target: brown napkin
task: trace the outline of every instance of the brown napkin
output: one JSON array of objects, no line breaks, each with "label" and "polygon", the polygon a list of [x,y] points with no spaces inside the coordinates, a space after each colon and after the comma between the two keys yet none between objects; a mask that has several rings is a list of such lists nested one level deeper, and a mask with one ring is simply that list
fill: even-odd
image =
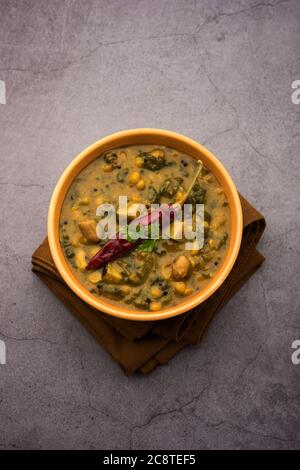
[{"label": "brown napkin", "polygon": [[215,294],[201,305],[190,311],[177,317],[162,321],[156,321],[138,322],[119,319],[98,311],[89,306],[74,294],[64,282],[57,270],[52,259],[47,238],[43,242],[32,255],[33,270],[40,278],[64,303],[73,314],[93,335],[96,339],[122,367],[127,375],[139,370],[145,374],[153,370],[157,365],[166,363],[187,344],[198,344],[214,315],[250,277],[265,259],[256,249],[256,245],[265,228],[265,218],[240,195],[243,212],[244,229],[241,247],[237,260],[229,276]]}]

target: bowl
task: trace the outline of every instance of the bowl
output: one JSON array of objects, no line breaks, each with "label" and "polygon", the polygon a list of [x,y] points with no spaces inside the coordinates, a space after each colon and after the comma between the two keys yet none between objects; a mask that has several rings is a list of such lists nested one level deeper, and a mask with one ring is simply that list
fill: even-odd
[{"label": "bowl", "polygon": [[[77,155],[62,174],[57,183],[50,202],[48,217],[48,236],[51,253],[55,264],[61,276],[74,293],[89,305],[100,311],[113,316],[129,320],[142,321],[151,321],[167,319],[179,315],[192,309],[204,302],[220,287],[230,272],[236,260],[240,248],[243,227],[242,210],[239,196],[235,186],[228,172],[217,158],[208,150],[200,144],[189,138],[174,132],[165,130],[148,128],[143,128],[117,132],[99,140]],[[196,159],[201,159],[217,178],[225,193],[229,204],[231,219],[231,236],[228,250],[222,266],[206,287],[191,297],[184,299],[178,305],[155,312],[136,311],[128,308],[116,306],[106,302],[105,298],[93,296],[74,276],[66,260],[60,244],[59,229],[59,221],[61,209],[66,195],[70,186],[74,179],[83,168],[102,153],[115,148],[137,144],[146,144],[163,145],[171,147],[189,155]]]}]

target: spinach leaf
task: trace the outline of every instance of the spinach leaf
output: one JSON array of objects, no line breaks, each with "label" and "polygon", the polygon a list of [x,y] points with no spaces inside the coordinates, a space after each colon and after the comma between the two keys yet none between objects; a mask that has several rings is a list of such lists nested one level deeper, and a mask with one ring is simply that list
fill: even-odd
[{"label": "spinach leaf", "polygon": [[202,188],[198,182],[196,182],[191,192],[186,201],[187,203],[192,204],[201,204],[205,203],[206,195],[206,189]]},{"label": "spinach leaf", "polygon": [[128,168],[124,168],[120,170],[117,174],[117,181],[120,182],[124,182],[129,172],[129,169]]},{"label": "spinach leaf", "polygon": [[108,164],[112,165],[113,168],[121,168],[121,167],[118,162],[118,158],[117,154],[116,154],[112,152],[108,152],[103,155],[103,157],[104,161]]},{"label": "spinach leaf", "polygon": [[147,169],[151,171],[157,171],[167,166],[173,165],[175,163],[173,162],[167,162],[165,157],[164,156],[160,156],[156,157],[147,152],[143,151],[139,151],[139,156],[142,157],[143,161],[142,167]]},{"label": "spinach leaf", "polygon": [[149,186],[148,191],[148,192],[147,196],[150,203],[150,204],[154,204],[159,202],[159,195],[158,191],[152,186]]},{"label": "spinach leaf", "polygon": [[173,178],[166,178],[162,184],[161,184],[159,192],[160,192],[160,195],[167,197],[173,197],[177,191],[181,188],[181,184],[184,180],[180,177],[177,177]]},{"label": "spinach leaf", "polygon": [[153,251],[155,247],[156,241],[155,239],[146,239],[148,240],[144,240],[139,247],[140,250],[142,251],[151,252]]}]

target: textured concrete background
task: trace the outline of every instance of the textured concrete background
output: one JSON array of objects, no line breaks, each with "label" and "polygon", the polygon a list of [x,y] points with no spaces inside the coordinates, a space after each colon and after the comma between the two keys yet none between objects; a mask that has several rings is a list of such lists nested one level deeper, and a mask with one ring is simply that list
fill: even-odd
[{"label": "textured concrete background", "polygon": [[[1,310],[0,337],[7,345],[7,364],[0,367],[0,447],[4,448],[201,449],[214,448],[300,448],[300,367],[291,363],[292,341],[300,339],[299,240],[299,189],[300,105],[292,105],[291,82],[300,78],[300,0],[268,1],[251,0],[155,1],[113,0],[58,0],[14,1],[0,0],[0,78],[6,82],[8,104],[0,106],[0,146],[1,280],[0,286]],[[121,129],[146,126],[166,128],[181,132],[206,144],[223,162],[230,171],[240,191],[266,215],[268,227],[260,246],[267,259],[266,263],[215,319],[200,347],[186,349],[168,365],[158,369],[148,377],[125,377],[119,368],[30,270],[31,253],[45,235],[48,202],[55,183],[61,172],[78,152],[100,137]]]}]

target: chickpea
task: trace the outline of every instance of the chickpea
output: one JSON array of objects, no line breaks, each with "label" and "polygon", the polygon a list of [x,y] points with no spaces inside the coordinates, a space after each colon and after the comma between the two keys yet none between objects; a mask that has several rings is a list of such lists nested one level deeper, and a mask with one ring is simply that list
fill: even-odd
[{"label": "chickpea", "polygon": [[99,239],[96,232],[97,222],[93,219],[88,219],[86,220],[80,221],[78,225],[83,236],[90,242],[96,243],[100,240]]},{"label": "chickpea", "polygon": [[159,288],[154,286],[154,287],[151,288],[150,293],[151,297],[155,298],[153,299],[158,299],[162,297],[163,293]]},{"label": "chickpea", "polygon": [[84,272],[87,265],[86,256],[86,254],[84,250],[82,249],[77,249],[75,256],[75,263],[77,267],[80,271]]},{"label": "chickpea", "polygon": [[102,171],[107,172],[111,172],[113,169],[112,165],[110,164],[106,164],[102,165]]},{"label": "chickpea", "polygon": [[71,245],[74,247],[78,247],[80,243],[80,236],[74,236],[71,240]]},{"label": "chickpea", "polygon": [[84,197],[80,199],[79,204],[82,205],[88,205],[90,201],[91,200],[87,197]]},{"label": "chickpea", "polygon": [[174,288],[176,293],[181,294],[181,295],[184,294],[185,290],[186,290],[186,286],[185,282],[177,282],[175,283],[174,284]]},{"label": "chickpea", "polygon": [[193,291],[193,289],[189,287],[187,287],[184,292],[184,294],[185,296],[190,295]]},{"label": "chickpea", "polygon": [[189,274],[190,266],[191,266],[189,260],[183,255],[181,255],[173,262],[172,271],[173,276],[175,280],[180,280],[185,278]]},{"label": "chickpea", "polygon": [[140,169],[143,165],[143,158],[138,156],[135,158],[135,162],[136,166],[138,166]]},{"label": "chickpea", "polygon": [[166,280],[170,280],[172,275],[172,267],[170,263],[166,263],[168,264],[163,265],[161,269],[161,273],[163,278]]},{"label": "chickpea", "polygon": [[96,284],[102,280],[102,277],[101,272],[97,271],[95,271],[88,275],[88,279],[91,283]]},{"label": "chickpea", "polygon": [[184,197],[185,196],[185,192],[183,191],[178,191],[175,195],[175,200],[176,202],[180,202]]},{"label": "chickpea", "polygon": [[160,157],[164,157],[165,154],[163,150],[161,149],[156,149],[154,150],[153,150],[150,152],[152,156],[156,157],[156,158]]},{"label": "chickpea", "polygon": [[211,239],[209,239],[208,242],[209,247],[213,250],[216,250],[217,249],[217,245],[215,240]]},{"label": "chickpea", "polygon": [[131,289],[129,288],[131,287],[124,285],[126,286],[122,286],[122,288],[121,288],[125,295],[129,294]]},{"label": "chickpea", "polygon": [[142,179],[141,179],[137,182],[136,186],[138,190],[143,190],[145,187],[145,181]]},{"label": "chickpea", "polygon": [[137,203],[141,202],[142,200],[141,196],[139,194],[133,193],[131,196],[131,198],[132,202]]},{"label": "chickpea", "polygon": [[113,264],[109,263],[108,266],[107,270],[104,276],[104,280],[110,283],[117,284],[122,281],[122,272],[117,269]]},{"label": "chickpea", "polygon": [[151,302],[150,305],[150,310],[153,311],[157,311],[161,309],[162,307],[162,306],[161,302],[153,301],[155,302]]},{"label": "chickpea", "polygon": [[131,173],[128,178],[129,183],[134,184],[136,184],[140,179],[140,173],[137,171],[135,171]]}]

